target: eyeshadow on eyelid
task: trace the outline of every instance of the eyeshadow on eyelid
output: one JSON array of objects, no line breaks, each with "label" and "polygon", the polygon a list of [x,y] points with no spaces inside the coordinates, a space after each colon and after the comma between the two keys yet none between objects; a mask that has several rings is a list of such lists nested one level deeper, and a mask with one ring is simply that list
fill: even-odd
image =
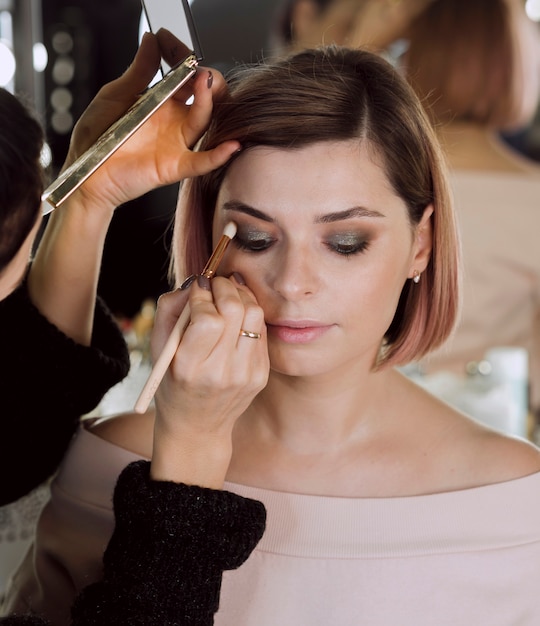
[{"label": "eyeshadow on eyelid", "polygon": [[250,229],[245,229],[239,228],[236,236],[246,241],[258,241],[270,238],[269,234],[258,230]]},{"label": "eyeshadow on eyelid", "polygon": [[345,241],[351,243],[357,242],[363,240],[367,238],[366,236],[354,233],[338,233],[329,236],[329,239],[334,240],[338,240]]},{"label": "eyeshadow on eyelid", "polygon": [[371,237],[365,233],[357,233],[346,232],[340,233],[330,234],[327,238],[328,241],[344,243],[345,244],[351,245],[369,241]]},{"label": "eyeshadow on eyelid", "polygon": [[272,234],[258,228],[247,225],[243,225],[239,224],[236,237],[234,238],[233,242],[237,248],[244,249],[253,252],[261,252],[269,248],[275,240]]}]

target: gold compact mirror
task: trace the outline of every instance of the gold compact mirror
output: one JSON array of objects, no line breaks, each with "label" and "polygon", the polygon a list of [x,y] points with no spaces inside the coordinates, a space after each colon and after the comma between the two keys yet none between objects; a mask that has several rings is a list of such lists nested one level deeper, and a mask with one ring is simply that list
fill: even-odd
[{"label": "gold compact mirror", "polygon": [[[68,167],[43,193],[42,201],[47,203],[44,207],[44,214],[48,213],[59,206],[98,168],[165,102],[195,74],[198,63],[203,57],[189,5],[187,0],[142,0],[143,13],[150,30],[157,35],[162,57],[162,77],[151,85],[130,108],[127,112],[107,129],[90,148]],[[177,45],[177,39],[188,47],[189,52],[186,57],[184,46]]]}]

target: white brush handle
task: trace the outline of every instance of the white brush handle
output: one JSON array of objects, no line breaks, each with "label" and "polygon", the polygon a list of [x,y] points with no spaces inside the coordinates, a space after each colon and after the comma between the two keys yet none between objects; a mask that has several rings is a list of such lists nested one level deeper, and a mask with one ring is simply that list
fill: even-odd
[{"label": "white brush handle", "polygon": [[144,413],[148,408],[177,350],[186,328],[190,320],[190,309],[189,304],[186,304],[165,344],[163,350],[156,361],[148,378],[136,402],[134,409],[136,413]]}]

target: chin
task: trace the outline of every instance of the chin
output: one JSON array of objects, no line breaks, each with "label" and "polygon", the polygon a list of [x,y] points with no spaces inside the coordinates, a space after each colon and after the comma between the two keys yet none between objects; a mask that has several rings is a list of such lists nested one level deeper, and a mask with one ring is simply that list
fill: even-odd
[{"label": "chin", "polygon": [[274,372],[285,376],[296,377],[309,377],[323,375],[329,373],[330,369],[330,362],[319,356],[315,358],[311,355],[306,354],[302,355],[287,355],[281,354],[278,356],[273,356],[270,349],[270,369]]}]

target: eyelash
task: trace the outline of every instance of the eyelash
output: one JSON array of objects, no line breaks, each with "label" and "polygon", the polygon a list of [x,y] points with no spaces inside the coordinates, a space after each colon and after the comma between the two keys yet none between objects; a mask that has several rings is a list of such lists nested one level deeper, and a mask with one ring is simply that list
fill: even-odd
[{"label": "eyelash", "polygon": [[[350,257],[365,252],[369,247],[370,242],[366,239],[361,239],[354,236],[353,242],[346,244],[340,243],[339,239],[333,244],[331,240],[325,242],[325,246],[331,251],[343,257]],[[270,248],[276,240],[270,237],[249,240],[245,240],[238,234],[233,240],[233,244],[239,249],[246,252],[256,254],[264,252]]]},{"label": "eyelash", "polygon": [[[276,240],[272,238],[261,238],[257,239],[247,240],[242,239],[240,235],[238,234],[232,241],[235,246],[239,249],[247,252],[256,253],[260,253],[266,251]],[[259,246],[256,245],[258,242]]]},{"label": "eyelash", "polygon": [[367,251],[370,242],[365,239],[357,239],[355,243],[344,244],[337,242],[333,244],[329,242],[325,244],[330,250],[340,255],[341,256],[350,257]]}]

